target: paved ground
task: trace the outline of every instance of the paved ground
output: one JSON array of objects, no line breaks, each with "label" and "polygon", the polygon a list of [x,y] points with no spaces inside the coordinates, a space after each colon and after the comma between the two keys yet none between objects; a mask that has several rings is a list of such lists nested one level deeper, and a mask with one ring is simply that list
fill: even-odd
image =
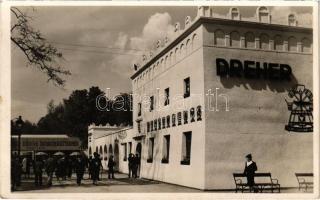
[{"label": "paved ground", "polygon": [[[24,179],[21,185],[16,192],[35,192],[44,193],[48,192],[57,193],[67,193],[71,192],[80,193],[93,193],[112,192],[116,193],[129,192],[194,192],[201,192],[201,190],[194,189],[175,185],[163,183],[156,181],[137,178],[138,179],[129,179],[126,174],[115,174],[115,179],[107,179],[107,175],[104,174],[101,181],[99,181],[98,185],[93,185],[92,180],[88,179],[88,175],[85,175],[84,179],[79,187],[76,183],[76,178],[74,174],[70,181],[69,179],[62,181],[57,181],[54,177],[53,185],[50,187],[44,186],[38,187],[34,186],[34,182],[33,179]],[[46,183],[46,176],[44,179],[44,183]]]},{"label": "paved ground", "polygon": [[[151,192],[164,192],[169,193],[173,192],[178,193],[195,193],[204,192],[201,190],[199,190],[176,185],[168,184],[156,181],[143,179],[129,179],[126,174],[115,174],[116,179],[111,180],[106,178],[108,177],[104,173],[102,179],[97,186],[92,184],[92,180],[88,179],[87,173],[84,178],[83,183],[79,187],[76,183],[76,179],[75,175],[69,180],[62,181],[58,182],[54,177],[53,185],[50,187],[44,186],[38,187],[34,186],[33,179],[24,179],[21,185],[16,192],[18,193],[22,192],[26,193],[30,192],[43,193],[83,193],[122,193],[127,192],[132,193],[137,192],[135,193],[144,192],[144,193]],[[292,193],[299,192],[295,187],[290,189],[282,189],[281,193]],[[208,191],[211,192],[227,192],[234,193],[234,191],[232,190],[227,191]],[[46,176],[44,179],[44,185],[46,182]],[[307,192],[313,192],[311,190]]]}]

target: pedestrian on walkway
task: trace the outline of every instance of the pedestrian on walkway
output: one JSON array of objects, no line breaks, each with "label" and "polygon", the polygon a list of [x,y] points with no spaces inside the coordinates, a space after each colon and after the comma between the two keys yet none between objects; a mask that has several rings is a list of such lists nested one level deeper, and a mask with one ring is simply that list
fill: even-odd
[{"label": "pedestrian on walkway", "polygon": [[67,155],[65,159],[66,165],[66,176],[70,179],[71,179],[73,170],[73,164],[71,159],[70,156]]},{"label": "pedestrian on walkway", "polygon": [[[102,179],[102,175],[103,169],[102,163],[102,159],[100,155],[101,154],[98,154],[98,158],[100,161],[100,165],[101,163],[99,171],[98,180],[99,181]],[[100,178],[101,175],[101,179]]]},{"label": "pedestrian on walkway", "polygon": [[92,179],[93,163],[93,160],[91,155],[88,160],[88,171],[89,179]]},{"label": "pedestrian on walkway", "polygon": [[94,152],[94,157],[92,161],[93,165],[92,172],[92,176],[93,184],[96,185],[97,185],[97,182],[99,178],[100,171],[101,165],[102,167],[101,161],[97,152]]},{"label": "pedestrian on walkway", "polygon": [[32,160],[30,156],[27,157],[27,161],[26,172],[27,178],[30,178],[30,174],[31,160]]},{"label": "pedestrian on walkway", "polygon": [[27,176],[27,159],[25,156],[22,160],[22,174],[23,172],[25,179]]},{"label": "pedestrian on walkway", "polygon": [[34,167],[35,181],[35,185],[38,186],[42,186],[42,178],[44,165],[43,161],[41,157],[37,158],[36,159],[34,162],[34,166],[33,169]]},{"label": "pedestrian on walkway", "polygon": [[50,186],[52,185],[52,182],[53,174],[56,168],[56,158],[55,160],[52,156],[48,156],[50,157],[46,160],[45,165],[45,170],[47,174],[48,178],[47,181],[47,185]]},{"label": "pedestrian on walkway", "polygon": [[133,153],[132,158],[133,162],[132,160],[133,164],[132,165],[132,176],[133,178],[137,178],[137,163],[138,165],[136,157]]},{"label": "pedestrian on walkway", "polygon": [[11,164],[11,190],[14,191],[15,191],[17,186],[20,186],[20,182],[19,184],[20,178],[18,177],[22,175],[20,173],[21,169],[21,165],[19,159],[19,158],[16,153],[12,155]]},{"label": "pedestrian on walkway", "polygon": [[252,191],[257,192],[257,188],[255,188],[254,175],[257,170],[257,166],[255,162],[253,161],[252,160],[252,156],[253,155],[249,154],[247,155],[246,156],[246,161],[244,171],[245,176],[246,174],[247,180],[247,185],[248,185],[250,189],[250,193]]},{"label": "pedestrian on walkway", "polygon": [[112,154],[109,158],[108,165],[108,179],[115,179],[114,174],[114,167],[116,164],[114,161]]},{"label": "pedestrian on walkway", "polygon": [[81,184],[81,180],[83,179],[83,177],[85,171],[86,165],[85,160],[81,154],[80,157],[79,155],[75,161],[75,170],[77,178],[77,183],[80,187]]},{"label": "pedestrian on walkway", "polygon": [[128,157],[128,167],[129,175],[128,173],[129,177],[130,179],[133,175],[133,170],[134,160],[133,155],[131,152]]},{"label": "pedestrian on walkway", "polygon": [[60,177],[63,180],[65,180],[65,176],[66,172],[65,167],[65,162],[63,157],[61,158],[57,158],[57,164],[55,174],[58,181],[60,181]]},{"label": "pedestrian on walkway", "polygon": [[135,164],[136,170],[135,168],[136,172],[135,171],[136,178],[140,176],[140,169],[141,159],[138,153],[137,155],[136,153],[135,158]]}]

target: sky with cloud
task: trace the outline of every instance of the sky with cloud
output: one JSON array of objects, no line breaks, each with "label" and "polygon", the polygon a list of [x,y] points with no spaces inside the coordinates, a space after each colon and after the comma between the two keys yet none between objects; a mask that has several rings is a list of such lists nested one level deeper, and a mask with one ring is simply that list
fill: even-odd
[{"label": "sky with cloud", "polygon": [[[72,75],[66,78],[66,85],[64,89],[59,88],[48,82],[46,76],[31,66],[26,67],[26,59],[18,48],[12,45],[12,118],[21,115],[32,122],[36,122],[47,113],[47,103],[52,99],[57,104],[67,97],[74,89],[87,89],[93,86],[98,86],[103,90],[111,87],[111,94],[116,95],[122,92],[131,92],[131,83],[132,65],[146,50],[154,48],[156,41],[165,37],[174,38],[174,23],[179,21],[182,25],[187,14],[194,20],[198,8],[177,6],[173,7],[148,6],[138,7],[131,6],[123,7],[90,7],[35,7],[35,9],[24,7],[19,8],[33,18],[32,25],[35,29],[39,29],[47,39],[62,52],[65,60],[61,63],[65,68],[71,71]],[[312,27],[312,9],[307,7],[269,7],[274,23],[286,24],[288,13],[296,13],[300,26]],[[243,19],[253,19],[257,7],[239,7]],[[214,16],[226,16],[230,7],[213,7]]]}]

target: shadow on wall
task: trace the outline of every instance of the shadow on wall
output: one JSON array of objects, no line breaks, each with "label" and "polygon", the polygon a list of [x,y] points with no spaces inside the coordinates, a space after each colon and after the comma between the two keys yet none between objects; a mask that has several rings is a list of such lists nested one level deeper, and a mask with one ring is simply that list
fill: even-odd
[{"label": "shadow on wall", "polygon": [[290,80],[273,80],[261,78],[256,78],[236,77],[228,77],[224,76],[220,77],[220,81],[224,88],[231,89],[235,87],[238,87],[243,86],[245,89],[250,90],[260,90],[260,91],[269,89],[270,91],[279,93],[288,92],[294,85],[298,84],[298,81],[294,75],[291,75]]}]

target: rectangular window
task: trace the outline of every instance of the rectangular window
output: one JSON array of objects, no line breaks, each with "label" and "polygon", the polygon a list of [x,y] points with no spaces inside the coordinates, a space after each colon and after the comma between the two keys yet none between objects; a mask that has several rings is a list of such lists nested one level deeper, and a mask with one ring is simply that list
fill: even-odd
[{"label": "rectangular window", "polygon": [[129,144],[129,154],[133,153],[132,152],[132,142],[127,143]]},{"label": "rectangular window", "polygon": [[192,132],[185,132],[183,133],[182,146],[182,157],[181,164],[184,165],[190,165],[191,155],[191,144],[192,136]]},{"label": "rectangular window", "polygon": [[123,144],[124,152],[124,156],[123,161],[127,161],[127,144],[125,143]]},{"label": "rectangular window", "polygon": [[151,96],[150,99],[150,113],[153,109],[154,111],[154,96]]},{"label": "rectangular window", "polygon": [[165,124],[166,120],[165,117],[162,117],[162,129],[165,129],[166,128]]},{"label": "rectangular window", "polygon": [[172,125],[173,127],[176,126],[176,115],[174,114],[172,114]]},{"label": "rectangular window", "polygon": [[148,153],[148,157],[147,161],[148,163],[152,163],[153,162],[153,158],[154,144],[154,138],[149,138]]},{"label": "rectangular window", "polygon": [[181,112],[178,112],[177,116],[178,124],[179,125],[181,125],[181,119],[182,121],[181,117],[182,118],[181,114],[182,116]]},{"label": "rectangular window", "polygon": [[156,132],[157,128],[157,119],[155,119],[154,122],[154,129]]},{"label": "rectangular window", "polygon": [[170,96],[169,92],[169,88],[166,88],[164,92],[165,94],[165,101],[164,105],[167,106],[165,105],[169,105],[169,94]]},{"label": "rectangular window", "polygon": [[153,131],[153,121],[150,121],[150,131]]},{"label": "rectangular window", "polygon": [[138,103],[138,116],[141,116],[141,111],[142,107],[141,103]]},{"label": "rectangular window", "polygon": [[140,122],[142,121],[138,121],[137,124],[138,129],[138,133],[141,133],[141,123]]},{"label": "rectangular window", "polygon": [[158,130],[161,130],[161,118],[159,118],[158,121]]},{"label": "rectangular window", "polygon": [[151,123],[147,122],[147,132],[150,132],[150,124]]},{"label": "rectangular window", "polygon": [[171,127],[170,126],[170,115],[168,115],[167,118],[167,128]]},{"label": "rectangular window", "polygon": [[170,143],[170,135],[165,135],[163,139],[163,147],[162,152],[163,154],[161,162],[164,163],[169,163]]},{"label": "rectangular window", "polygon": [[186,98],[190,96],[190,77],[189,77],[185,79],[184,80],[184,98]]},{"label": "rectangular window", "polygon": [[188,111],[183,111],[184,124],[187,124],[188,122]]}]

